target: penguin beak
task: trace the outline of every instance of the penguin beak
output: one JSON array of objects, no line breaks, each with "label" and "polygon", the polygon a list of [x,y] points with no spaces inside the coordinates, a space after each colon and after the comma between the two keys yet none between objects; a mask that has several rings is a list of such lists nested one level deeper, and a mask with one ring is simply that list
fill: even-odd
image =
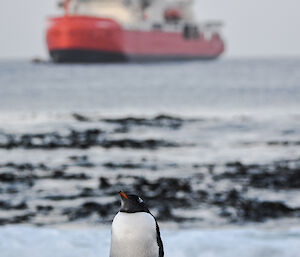
[{"label": "penguin beak", "polygon": [[125,193],[121,191],[120,193],[119,193],[122,199],[128,199],[128,197]]}]

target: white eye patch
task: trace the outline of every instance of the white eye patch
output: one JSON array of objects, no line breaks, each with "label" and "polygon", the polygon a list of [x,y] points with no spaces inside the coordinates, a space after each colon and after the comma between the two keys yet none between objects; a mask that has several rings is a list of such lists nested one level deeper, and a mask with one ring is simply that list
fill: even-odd
[{"label": "white eye patch", "polygon": [[139,197],[138,198],[138,202],[141,203],[144,201]]}]

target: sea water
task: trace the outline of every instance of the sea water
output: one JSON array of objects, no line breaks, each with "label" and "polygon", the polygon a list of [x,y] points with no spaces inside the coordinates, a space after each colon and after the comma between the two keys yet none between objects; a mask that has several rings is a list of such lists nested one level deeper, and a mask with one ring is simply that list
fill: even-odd
[{"label": "sea water", "polygon": [[[296,229],[267,231],[263,231],[251,229],[224,229],[222,230],[180,230],[174,231],[166,230],[162,231],[162,237],[164,245],[165,257],[239,257],[299,257],[300,230]],[[1,257],[50,257],[54,256],[59,257],[105,257],[109,256],[110,239],[110,233],[109,229],[93,229],[67,230],[48,228],[35,228],[14,226],[0,228],[0,243]]]}]

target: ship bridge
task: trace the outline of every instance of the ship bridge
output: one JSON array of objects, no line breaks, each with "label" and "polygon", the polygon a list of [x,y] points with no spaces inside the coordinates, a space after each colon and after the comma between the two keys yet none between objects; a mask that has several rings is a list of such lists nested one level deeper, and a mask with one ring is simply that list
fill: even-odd
[{"label": "ship bridge", "polygon": [[166,10],[170,10],[175,9],[180,10],[180,19],[186,22],[190,22],[194,21],[192,8],[193,0],[66,0],[60,3],[62,7],[64,5],[66,13],[69,15],[77,15],[101,17],[110,18],[117,21],[122,24],[135,25],[142,22],[151,23],[163,23],[167,20],[164,15]]},{"label": "ship bridge", "polygon": [[97,17],[110,18],[115,20],[121,23],[125,23],[129,24],[134,22],[138,19],[134,8],[130,7],[126,5],[126,1],[122,0],[68,0],[67,3],[67,13],[70,15],[75,15],[92,16]]}]

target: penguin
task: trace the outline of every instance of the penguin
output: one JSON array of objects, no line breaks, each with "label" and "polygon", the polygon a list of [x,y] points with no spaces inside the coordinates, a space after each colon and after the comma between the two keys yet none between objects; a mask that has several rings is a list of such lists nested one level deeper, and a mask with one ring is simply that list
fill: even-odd
[{"label": "penguin", "polygon": [[121,200],[121,206],[120,210],[113,219],[111,233],[111,238],[110,257],[163,257],[164,253],[163,244],[161,239],[159,226],[154,216],[152,215],[142,199],[136,195],[125,194],[124,192],[120,192]]}]

